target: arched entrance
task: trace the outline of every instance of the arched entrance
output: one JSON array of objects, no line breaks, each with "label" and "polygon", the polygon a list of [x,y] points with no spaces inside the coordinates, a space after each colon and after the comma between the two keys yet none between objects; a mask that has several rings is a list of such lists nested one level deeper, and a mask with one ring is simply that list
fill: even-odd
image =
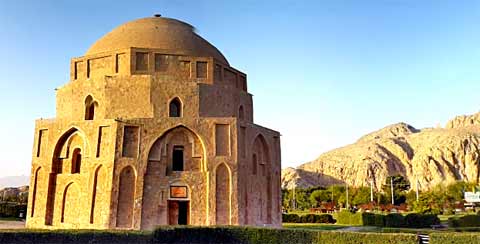
[{"label": "arched entrance", "polygon": [[[56,201],[55,197],[57,193],[57,175],[64,173],[72,173],[72,164],[76,164],[79,159],[80,151],[87,152],[88,146],[85,138],[79,130],[75,128],[71,128],[59,138],[55,147],[52,159],[52,164],[51,171],[49,175],[47,199],[46,203],[45,224],[48,225],[52,225],[54,221],[54,217],[55,211],[62,211],[60,210],[55,210]],[[62,218],[56,220],[62,222],[63,222]]]},{"label": "arched entrance", "polygon": [[185,184],[181,185],[171,183],[176,182],[186,176],[195,174],[197,172],[203,172],[205,168],[205,152],[204,147],[200,139],[196,133],[184,126],[178,126],[167,131],[154,142],[149,152],[147,165],[144,177],[142,207],[142,214],[141,229],[151,229],[158,225],[177,224],[189,224],[191,203],[189,188]]}]

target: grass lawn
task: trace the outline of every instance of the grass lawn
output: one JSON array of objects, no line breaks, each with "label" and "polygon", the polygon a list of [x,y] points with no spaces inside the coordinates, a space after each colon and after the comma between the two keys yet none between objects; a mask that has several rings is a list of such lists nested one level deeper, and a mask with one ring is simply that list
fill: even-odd
[{"label": "grass lawn", "polygon": [[336,230],[348,227],[350,226],[345,225],[331,224],[311,223],[283,223],[283,227],[287,229],[298,229],[317,230]]}]

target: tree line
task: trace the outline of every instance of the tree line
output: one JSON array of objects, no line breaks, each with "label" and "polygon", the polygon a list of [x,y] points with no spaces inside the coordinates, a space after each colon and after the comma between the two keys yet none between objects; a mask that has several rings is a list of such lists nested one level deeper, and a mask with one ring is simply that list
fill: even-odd
[{"label": "tree line", "polygon": [[429,214],[453,213],[459,205],[463,206],[465,191],[476,191],[477,183],[459,181],[449,185],[438,185],[429,190],[418,192],[418,199],[417,193],[407,180],[399,175],[387,177],[385,184],[383,184],[380,191],[373,191],[373,203],[372,200],[372,192],[370,187],[348,187],[348,195],[346,185],[334,185],[327,187],[312,187],[304,189],[299,188],[295,189],[282,189],[282,205],[284,210],[291,210],[296,209],[303,210],[307,210],[311,208],[317,208],[325,204],[333,204],[338,208],[345,208],[347,204],[347,195],[349,207],[357,207],[363,204],[385,205],[392,204],[392,189],[393,191],[393,205],[399,205],[406,204],[410,210],[420,213]]}]

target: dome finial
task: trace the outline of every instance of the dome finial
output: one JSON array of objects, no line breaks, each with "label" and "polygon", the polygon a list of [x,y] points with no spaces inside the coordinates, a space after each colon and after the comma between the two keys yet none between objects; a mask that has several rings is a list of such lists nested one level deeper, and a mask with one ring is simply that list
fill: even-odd
[{"label": "dome finial", "polygon": [[163,15],[156,13],[158,14],[154,14],[154,17],[161,17]]}]

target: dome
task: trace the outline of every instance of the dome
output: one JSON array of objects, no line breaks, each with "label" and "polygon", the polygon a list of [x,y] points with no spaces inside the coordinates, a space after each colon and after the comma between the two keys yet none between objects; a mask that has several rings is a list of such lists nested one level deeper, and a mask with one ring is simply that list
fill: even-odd
[{"label": "dome", "polygon": [[168,54],[172,54],[194,56],[201,56],[212,57],[228,65],[228,62],[220,51],[207,41],[195,33],[193,26],[178,20],[160,17],[150,17],[131,21],[121,25],[105,35],[92,45],[86,53],[86,55],[90,55],[133,47],[140,48],[162,49]]}]

